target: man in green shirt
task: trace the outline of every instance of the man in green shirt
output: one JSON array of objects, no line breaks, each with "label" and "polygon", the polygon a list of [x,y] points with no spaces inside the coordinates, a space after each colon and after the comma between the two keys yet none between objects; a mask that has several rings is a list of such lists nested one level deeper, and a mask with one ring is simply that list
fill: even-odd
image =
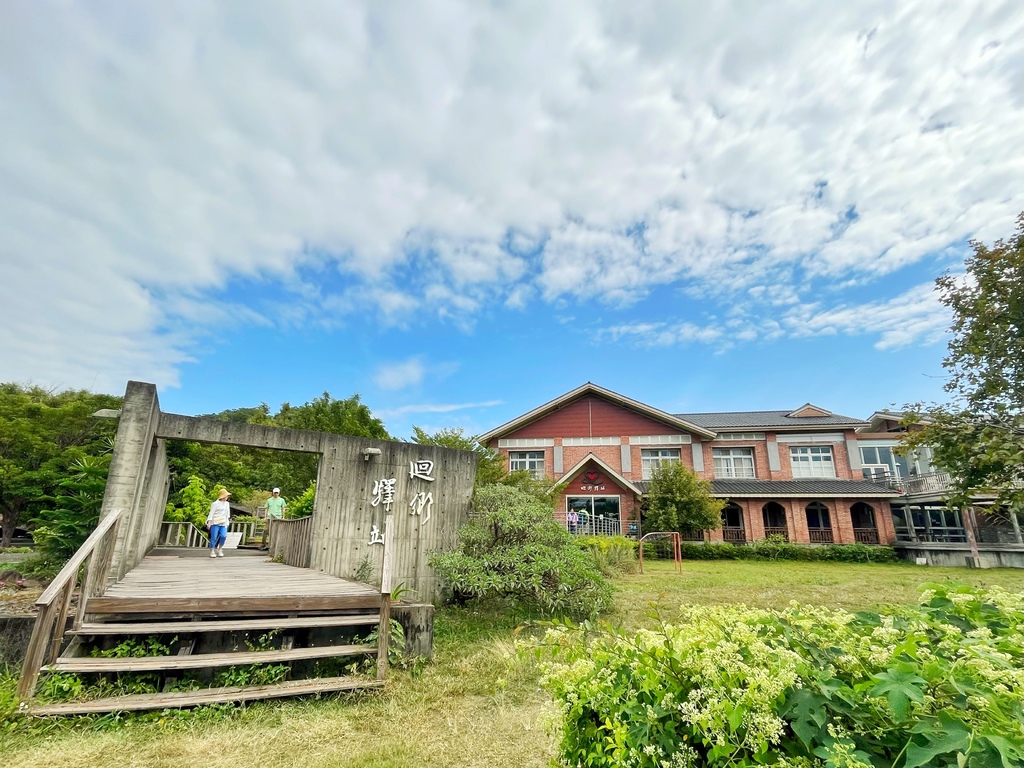
[{"label": "man in green shirt", "polygon": [[265,528],[261,547],[266,550],[268,544],[268,537],[271,521],[283,518],[287,509],[286,500],[280,494],[280,488],[274,488],[272,492],[272,496],[268,499],[265,505],[267,521]]},{"label": "man in green shirt", "polygon": [[266,501],[267,519],[279,519],[283,518],[287,508],[286,500],[280,496],[280,488],[274,488],[272,492],[272,496]]}]

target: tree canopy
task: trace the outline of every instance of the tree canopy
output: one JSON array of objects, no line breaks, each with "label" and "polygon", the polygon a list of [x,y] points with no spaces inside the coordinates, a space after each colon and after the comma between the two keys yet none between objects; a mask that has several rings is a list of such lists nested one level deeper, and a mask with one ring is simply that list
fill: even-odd
[{"label": "tree canopy", "polygon": [[665,462],[657,466],[647,486],[647,505],[645,530],[652,531],[692,532],[718,528],[721,524],[721,513],[725,503],[712,496],[710,484],[700,478],[691,470],[679,462]]},{"label": "tree canopy", "polygon": [[907,422],[920,428],[908,432],[903,445],[909,451],[925,445],[932,447],[934,464],[950,473],[952,486],[951,502],[966,506],[974,493],[989,492],[1010,509],[1024,509],[1024,212],[1018,217],[1016,233],[1007,240],[997,240],[990,248],[978,241],[971,241],[972,254],[965,262],[965,275],[945,274],[936,280],[941,302],[952,310],[951,337],[943,364],[950,375],[944,389],[952,396],[950,403],[927,406],[918,404],[905,408]]},{"label": "tree canopy", "polygon": [[503,457],[497,452],[479,443],[475,437],[466,436],[463,428],[446,428],[430,434],[417,426],[413,426],[413,433],[412,442],[423,445],[430,445],[472,451],[478,455],[479,459],[477,468],[476,481],[477,486],[488,485],[502,482],[506,476]]},{"label": "tree canopy", "polygon": [[30,522],[48,506],[64,480],[76,472],[72,467],[86,458],[100,456],[108,451],[117,424],[112,420],[92,418],[96,410],[120,407],[121,398],[78,390],[56,392],[39,387],[5,383],[0,385],[0,515],[2,519],[1,547],[10,545],[15,529]]}]

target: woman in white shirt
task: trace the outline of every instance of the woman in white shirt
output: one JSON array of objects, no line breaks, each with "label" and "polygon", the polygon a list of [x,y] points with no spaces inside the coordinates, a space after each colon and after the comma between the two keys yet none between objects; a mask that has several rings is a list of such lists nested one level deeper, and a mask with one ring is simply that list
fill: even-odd
[{"label": "woman in white shirt", "polygon": [[226,539],[227,527],[230,517],[230,507],[227,499],[232,495],[223,487],[219,492],[218,499],[211,504],[210,511],[207,518],[206,523],[209,528],[209,534],[210,557],[224,556],[223,547]]}]

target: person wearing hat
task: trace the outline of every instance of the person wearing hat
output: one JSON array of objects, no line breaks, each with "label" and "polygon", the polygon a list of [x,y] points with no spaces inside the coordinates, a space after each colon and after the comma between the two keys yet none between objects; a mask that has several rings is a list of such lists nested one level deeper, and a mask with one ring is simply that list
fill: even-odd
[{"label": "person wearing hat", "polygon": [[226,538],[227,528],[230,517],[230,507],[227,499],[232,495],[225,488],[221,488],[216,501],[212,502],[206,522],[210,533],[209,537],[210,557],[224,557],[223,548]]},{"label": "person wearing hat", "polygon": [[271,521],[283,518],[287,509],[287,504],[284,498],[280,494],[280,488],[274,487],[270,498],[266,502],[265,507],[267,520],[267,524],[264,530],[263,538],[261,546],[264,550],[267,548],[269,529],[272,524]]}]

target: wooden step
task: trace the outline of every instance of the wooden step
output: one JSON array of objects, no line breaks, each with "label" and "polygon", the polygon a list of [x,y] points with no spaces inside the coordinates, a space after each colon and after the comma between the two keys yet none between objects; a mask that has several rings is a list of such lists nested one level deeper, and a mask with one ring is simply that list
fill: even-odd
[{"label": "wooden step", "polygon": [[212,688],[198,691],[144,694],[138,694],[98,699],[90,701],[30,706],[28,712],[34,716],[53,716],[86,714],[122,711],[180,708],[216,703],[236,702],[353,690],[379,688],[383,686],[383,681],[345,677],[333,677],[288,681],[272,685],[241,687]]},{"label": "wooden step", "polygon": [[367,594],[335,595],[307,595],[260,597],[118,597],[108,595],[90,598],[87,605],[87,613],[92,614],[203,613],[241,613],[245,614],[274,612],[281,613],[313,611],[329,611],[351,609],[379,609],[381,602],[380,596]]},{"label": "wooden step", "polygon": [[240,620],[183,621],[122,623],[118,622],[104,622],[84,623],[79,630],[68,632],[69,635],[84,635],[167,634],[282,629],[377,625],[381,619],[379,613],[338,616],[318,616],[294,618],[267,618]]},{"label": "wooden step", "polygon": [[52,664],[42,667],[47,671],[76,672],[143,672],[163,670],[177,670],[239,665],[276,663],[351,655],[375,655],[378,647],[363,645],[341,645],[304,648],[295,648],[288,650],[248,651],[171,656],[127,657],[120,658],[82,657],[60,658]]}]

